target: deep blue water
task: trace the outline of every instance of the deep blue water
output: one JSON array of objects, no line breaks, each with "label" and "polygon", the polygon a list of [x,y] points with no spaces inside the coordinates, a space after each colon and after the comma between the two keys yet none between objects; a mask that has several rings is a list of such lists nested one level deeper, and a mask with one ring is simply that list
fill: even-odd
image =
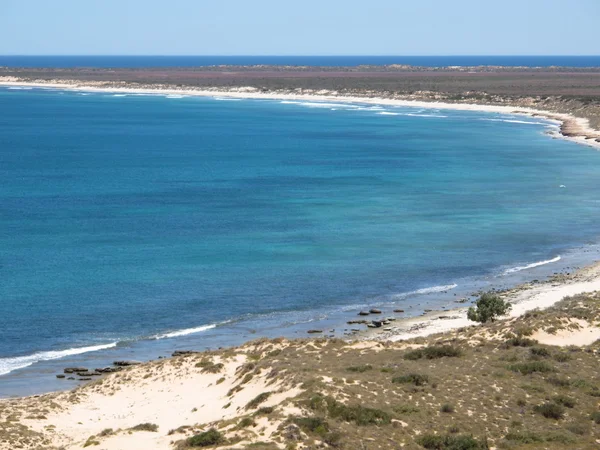
[{"label": "deep blue water", "polygon": [[46,352],[144,340],[192,329],[199,343],[218,331],[219,339],[269,322],[277,334],[293,324],[336,315],[354,305],[382,303],[414,304],[419,298],[405,293],[437,286],[461,285],[466,278],[502,277],[507,268],[551,259],[600,236],[600,193],[597,179],[600,151],[546,135],[549,124],[538,119],[487,113],[376,106],[255,100],[225,101],[215,98],[128,95],[0,88],[0,374],[52,356]]},{"label": "deep blue water", "polygon": [[20,56],[0,55],[0,66],[17,67],[94,67],[103,68],[112,67],[116,68],[151,67],[185,67],[223,65],[256,65],[260,64],[273,65],[343,66],[374,65],[406,64],[416,66],[438,67],[455,66],[472,66],[485,65],[541,67],[557,66],[580,67],[600,67],[600,56]]}]

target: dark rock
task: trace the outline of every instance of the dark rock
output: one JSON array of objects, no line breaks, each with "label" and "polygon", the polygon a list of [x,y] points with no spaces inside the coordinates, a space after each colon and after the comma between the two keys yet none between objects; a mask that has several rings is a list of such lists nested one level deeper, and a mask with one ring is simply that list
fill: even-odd
[{"label": "dark rock", "polygon": [[142,363],[138,361],[126,360],[122,360],[124,361],[114,361],[113,364],[114,365],[118,367],[124,367],[138,365]]},{"label": "dark rock", "polygon": [[322,330],[312,329],[310,330],[308,330],[307,333],[312,334],[318,333],[322,333],[323,332]]},{"label": "dark rock", "polygon": [[357,314],[360,316],[368,316],[369,314],[370,313],[365,311],[361,311]]},{"label": "dark rock", "polygon": [[67,380],[75,380],[75,378],[73,377],[68,377]]},{"label": "dark rock", "polygon": [[87,377],[98,376],[102,374],[99,372],[93,371],[95,372],[77,372],[77,375],[81,377]]},{"label": "dark rock", "polygon": [[375,320],[373,320],[372,323],[376,328],[378,328],[382,326],[383,325],[383,321]]},{"label": "dark rock", "polygon": [[78,381],[89,381],[93,379],[90,377],[83,377],[78,379],[80,380]]},{"label": "dark rock", "polygon": [[392,312],[399,313],[403,313],[406,312],[402,309],[396,309]]},{"label": "dark rock", "polygon": [[369,322],[366,320],[351,320],[346,323],[350,325],[355,324],[366,324]]},{"label": "dark rock", "polygon": [[201,353],[197,351],[185,350],[177,350],[172,353],[172,357],[190,355],[199,353]]},{"label": "dark rock", "polygon": [[58,374],[57,373],[56,378],[63,379],[65,378],[65,375],[63,374]]},{"label": "dark rock", "polygon": [[69,367],[64,369],[64,373],[70,374],[68,373],[85,372],[89,370],[87,368],[75,367]]},{"label": "dark rock", "polygon": [[122,370],[122,367],[106,367],[104,368],[96,368],[95,371],[101,373],[99,374],[108,373],[113,373]]},{"label": "dark rock", "polygon": [[381,314],[382,312],[382,311],[378,309],[373,308],[369,310],[369,313],[376,314]]}]

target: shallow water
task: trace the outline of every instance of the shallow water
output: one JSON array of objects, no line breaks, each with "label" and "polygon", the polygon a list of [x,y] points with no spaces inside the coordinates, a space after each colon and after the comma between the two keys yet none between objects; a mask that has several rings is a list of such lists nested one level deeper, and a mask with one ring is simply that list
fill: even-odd
[{"label": "shallow water", "polygon": [[[263,335],[301,335],[319,319],[319,326],[336,326],[344,315],[364,305],[393,303],[409,307],[451,303],[453,295],[482,283],[506,284],[582,260],[571,250],[597,240],[600,194],[596,188],[600,151],[545,135],[551,124],[537,119],[488,113],[333,103],[246,100],[233,102],[182,96],[150,96],[7,88],[0,91],[0,374],[0,395],[12,395],[35,373],[54,371],[69,361],[104,363],[122,357],[155,357],[181,346],[216,347]],[[116,346],[40,364],[36,361],[83,351],[92,346]]]}]

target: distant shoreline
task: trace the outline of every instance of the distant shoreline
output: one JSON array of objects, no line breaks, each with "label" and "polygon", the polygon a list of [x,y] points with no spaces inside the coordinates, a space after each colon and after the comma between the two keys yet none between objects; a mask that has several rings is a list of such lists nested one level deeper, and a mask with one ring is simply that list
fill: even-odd
[{"label": "distant shoreline", "polygon": [[9,76],[0,76],[0,86],[11,87],[32,87],[93,92],[111,92],[129,94],[155,94],[212,97],[218,96],[243,99],[286,100],[304,100],[324,102],[330,101],[412,107],[476,111],[523,115],[531,117],[541,117],[548,120],[556,121],[559,126],[558,136],[580,144],[588,145],[600,149],[600,132],[591,127],[588,119],[569,114],[515,105],[498,105],[486,103],[468,103],[387,97],[370,91],[362,91],[358,89],[350,95],[341,94],[335,91],[323,90],[312,90],[284,89],[263,91],[252,87],[210,88],[201,89],[190,86],[176,87],[159,83],[143,84],[124,82],[102,82],[71,80],[31,80]]}]

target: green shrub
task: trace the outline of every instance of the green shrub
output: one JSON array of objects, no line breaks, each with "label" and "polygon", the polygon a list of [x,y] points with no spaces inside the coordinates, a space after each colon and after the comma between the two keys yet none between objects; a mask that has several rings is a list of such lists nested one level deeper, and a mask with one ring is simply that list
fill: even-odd
[{"label": "green shrub", "polygon": [[429,434],[425,434],[417,439],[417,443],[426,449],[431,450],[485,450],[489,448],[486,442],[480,442],[469,435],[448,435],[444,436]]},{"label": "green shrub", "polygon": [[590,433],[590,427],[589,423],[585,422],[575,422],[567,425],[565,428],[572,433],[581,436],[586,435]]},{"label": "green shrub", "polygon": [[574,408],[576,404],[576,400],[574,398],[564,395],[558,395],[553,398],[554,402],[560,405],[564,406],[568,408]]},{"label": "green shrub", "polygon": [[523,431],[519,432],[515,431],[510,431],[505,437],[506,440],[520,443],[521,444],[528,444],[544,442],[546,440],[541,435],[528,431]]},{"label": "green shrub", "polygon": [[541,373],[554,372],[555,370],[552,366],[543,361],[529,361],[531,362],[516,363],[508,366],[508,369],[514,372],[518,372],[525,375],[538,372]]},{"label": "green shrub", "polygon": [[186,444],[191,447],[206,447],[216,445],[224,442],[224,436],[217,430],[213,428],[207,431],[193,436],[187,439]]},{"label": "green shrub", "polygon": [[549,376],[545,381],[553,385],[560,387],[568,387],[572,385],[573,384],[571,380],[566,378],[554,376]]},{"label": "green shrub", "polygon": [[419,410],[416,406],[412,405],[404,404],[405,405],[400,405],[393,407],[393,411],[399,414],[410,414],[419,412]]},{"label": "green shrub", "polygon": [[271,393],[272,392],[263,392],[257,396],[247,404],[245,408],[248,409],[253,409],[258,407],[258,405],[264,402],[270,397]]},{"label": "green shrub", "polygon": [[510,338],[505,342],[505,347],[531,347],[537,344],[536,340],[524,337],[522,335],[518,335]]},{"label": "green shrub", "polygon": [[255,413],[255,415],[266,415],[270,414],[274,411],[274,407],[260,407]]},{"label": "green shrub", "polygon": [[327,397],[320,395],[316,395],[309,400],[309,407],[314,410],[322,411],[326,411],[331,418],[337,418],[349,422],[353,422],[358,425],[385,425],[391,423],[391,416],[386,412],[381,410],[355,405],[348,406],[338,401],[331,397]]},{"label": "green shrub", "polygon": [[561,353],[563,352],[554,354],[553,358],[558,362],[566,362],[572,359],[571,355],[570,355],[567,353]]},{"label": "green shrub", "polygon": [[447,345],[435,345],[428,347],[412,350],[405,353],[404,358],[408,360],[417,360],[422,358],[429,359],[436,359],[446,357],[458,357],[462,356],[461,350],[455,347]]},{"label": "green shrub", "polygon": [[471,307],[468,309],[467,318],[472,321],[483,323],[495,321],[498,316],[502,316],[507,314],[511,308],[511,305],[496,294],[491,292],[488,292],[481,295],[477,301],[475,307]]},{"label": "green shrub", "polygon": [[323,435],[329,431],[329,426],[326,420],[322,418],[318,417],[294,417],[290,420],[294,423],[304,431],[306,432],[320,434],[318,435]]},{"label": "green shrub", "polygon": [[545,403],[534,407],[534,411],[539,414],[540,414],[546,418],[559,420],[564,417],[565,410],[563,406],[555,403],[549,402]]},{"label": "green shrub", "polygon": [[356,366],[347,367],[346,370],[350,372],[360,373],[364,373],[365,372],[373,369],[373,367],[371,365],[367,364],[366,365],[362,365]]},{"label": "green shrub", "polygon": [[411,383],[417,386],[423,386],[429,382],[429,378],[427,375],[412,373],[410,374],[403,375],[392,378],[392,383],[400,384],[405,383]]},{"label": "green shrub", "polygon": [[140,431],[157,432],[158,430],[158,425],[150,423],[142,423],[130,428],[130,430],[135,431]]},{"label": "green shrub", "polygon": [[600,424],[600,411],[595,411],[597,412],[592,413],[590,417],[596,424]]},{"label": "green shrub", "polygon": [[445,404],[441,406],[440,412],[447,413],[454,413],[455,409],[454,406],[453,406],[449,404]]},{"label": "green shrub", "polygon": [[256,425],[253,419],[249,417],[246,417],[241,420],[240,421],[237,426],[239,428],[245,428]]},{"label": "green shrub", "polygon": [[530,353],[532,357],[550,357],[551,353],[545,348],[541,347],[534,347],[530,349]]}]

